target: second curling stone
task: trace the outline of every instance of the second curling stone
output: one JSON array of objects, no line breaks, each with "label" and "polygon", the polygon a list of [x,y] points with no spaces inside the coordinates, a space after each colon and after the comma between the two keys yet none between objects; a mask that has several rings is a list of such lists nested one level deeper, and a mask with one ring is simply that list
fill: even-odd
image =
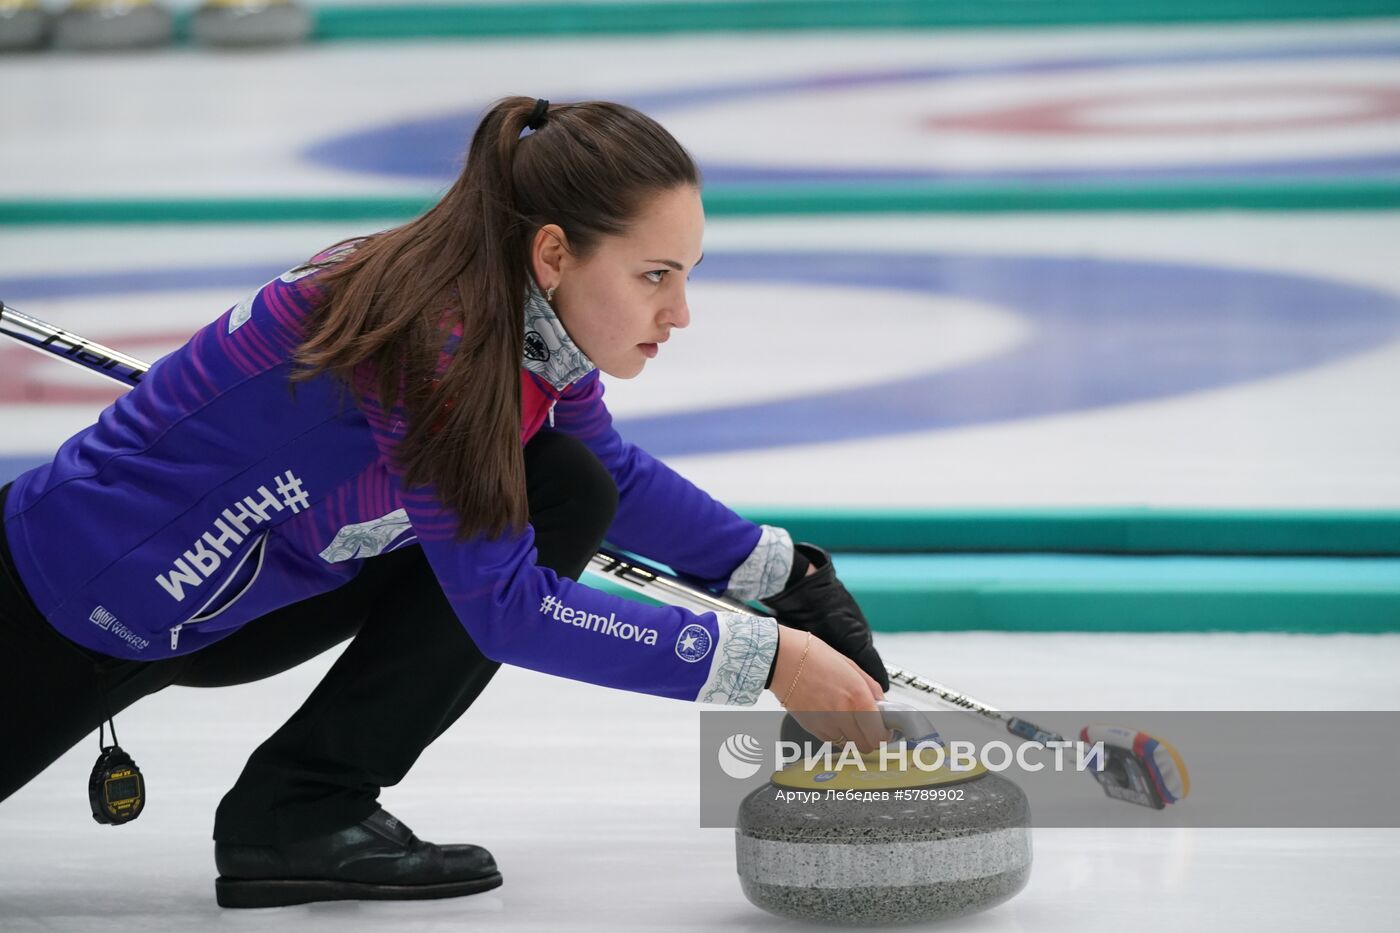
[{"label": "second curling stone", "polygon": [[153,0],[74,0],[58,17],[54,25],[53,38],[55,46],[65,49],[97,51],[147,48],[164,44],[171,40],[174,28],[172,14]]},{"label": "second curling stone", "polygon": [[284,45],[303,41],[310,35],[313,24],[311,13],[303,6],[291,0],[206,0],[192,15],[190,23],[191,34],[196,41],[213,46],[244,47]]},{"label": "second curling stone", "polygon": [[30,50],[40,48],[47,40],[49,28],[49,15],[37,0],[0,0],[0,52]]}]

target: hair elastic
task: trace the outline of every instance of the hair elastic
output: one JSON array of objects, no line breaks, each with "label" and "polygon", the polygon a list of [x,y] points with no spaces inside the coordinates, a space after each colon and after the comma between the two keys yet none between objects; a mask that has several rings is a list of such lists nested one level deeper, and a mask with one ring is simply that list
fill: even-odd
[{"label": "hair elastic", "polygon": [[528,119],[525,126],[532,131],[540,129],[547,121],[549,101],[545,99],[537,99]]}]

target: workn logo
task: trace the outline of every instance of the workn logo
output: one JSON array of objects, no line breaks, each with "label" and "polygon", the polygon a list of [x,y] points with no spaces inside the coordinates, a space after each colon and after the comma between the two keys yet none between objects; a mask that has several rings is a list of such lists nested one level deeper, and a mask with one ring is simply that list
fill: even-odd
[{"label": "workn logo", "polygon": [[135,651],[144,651],[150,644],[148,639],[132,631],[119,621],[113,613],[99,604],[90,612],[89,621],[100,628],[123,641]]}]

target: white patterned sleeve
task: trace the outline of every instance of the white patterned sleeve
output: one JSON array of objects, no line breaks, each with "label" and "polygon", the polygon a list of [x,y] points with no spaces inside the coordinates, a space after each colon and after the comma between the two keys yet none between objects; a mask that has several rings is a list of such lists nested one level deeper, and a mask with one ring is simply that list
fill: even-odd
[{"label": "white patterned sleeve", "polygon": [[772,595],[783,589],[792,570],[794,549],[790,534],[784,528],[762,525],[759,539],[754,549],[732,574],[724,594],[737,599],[750,600],[761,599]]},{"label": "white patterned sleeve", "polygon": [[715,612],[719,635],[709,675],[697,694],[695,701],[708,704],[753,705],[764,690],[769,671],[775,659],[778,643],[778,623],[772,618],[733,612]]}]

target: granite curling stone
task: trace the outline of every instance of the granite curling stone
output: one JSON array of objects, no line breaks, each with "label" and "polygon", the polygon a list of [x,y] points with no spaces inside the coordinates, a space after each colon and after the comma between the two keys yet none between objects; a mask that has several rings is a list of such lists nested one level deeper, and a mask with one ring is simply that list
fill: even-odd
[{"label": "granite curling stone", "polygon": [[40,48],[47,39],[49,27],[49,16],[37,0],[0,0],[0,52],[20,51]]},{"label": "granite curling stone", "polygon": [[863,757],[864,769],[852,767],[854,748],[832,771],[795,762],[745,798],[740,807],[736,831],[737,868],[743,891],[752,903],[772,913],[801,920],[854,925],[888,925],[941,920],[988,909],[1014,896],[1028,881],[1032,858],[1029,810],[1025,795],[1015,783],[978,765],[960,770],[883,767],[878,752]]},{"label": "granite curling stone", "polygon": [[150,0],[74,0],[59,16],[54,26],[53,40],[56,47],[75,50],[119,50],[154,47],[169,42],[173,34],[173,18],[169,11]]},{"label": "granite curling stone", "polygon": [[239,47],[271,46],[298,43],[306,39],[312,30],[312,16],[306,8],[289,0],[206,0],[192,15],[190,24],[191,34],[196,41],[212,46]]}]

